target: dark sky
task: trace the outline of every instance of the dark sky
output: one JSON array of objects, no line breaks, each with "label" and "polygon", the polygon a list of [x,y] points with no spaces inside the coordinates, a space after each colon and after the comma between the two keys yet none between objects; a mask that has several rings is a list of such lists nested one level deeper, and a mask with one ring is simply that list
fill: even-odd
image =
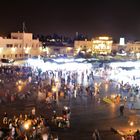
[{"label": "dark sky", "polygon": [[26,25],[27,31],[32,32],[35,34],[49,34],[56,33],[68,36],[74,36],[76,32],[82,33],[87,35],[93,37],[100,35],[109,35],[117,39],[120,37],[125,37],[128,39],[140,39],[140,7],[139,9],[140,4],[139,0],[64,0],[9,0],[5,0],[0,3],[0,36],[6,35],[13,31],[22,31],[22,22],[25,21]]}]

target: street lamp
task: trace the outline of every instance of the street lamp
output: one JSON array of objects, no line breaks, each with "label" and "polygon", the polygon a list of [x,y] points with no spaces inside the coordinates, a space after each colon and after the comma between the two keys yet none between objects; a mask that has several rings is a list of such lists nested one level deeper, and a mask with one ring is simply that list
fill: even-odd
[{"label": "street lamp", "polygon": [[134,122],[132,120],[129,124],[131,127],[134,126]]},{"label": "street lamp", "polygon": [[25,130],[29,130],[30,126],[31,126],[31,122],[32,121],[28,120],[24,122],[23,126]]},{"label": "street lamp", "polygon": [[30,129],[31,125],[31,120],[28,120],[24,122],[23,127],[25,131],[25,135],[27,136],[28,139],[28,130]]},{"label": "street lamp", "polygon": [[134,132],[133,125],[134,127],[134,121],[130,121],[128,122],[131,128],[130,129],[128,133],[129,133],[129,135],[133,136]]},{"label": "street lamp", "polygon": [[26,122],[24,125],[25,130],[28,130],[29,128],[29,123]]}]

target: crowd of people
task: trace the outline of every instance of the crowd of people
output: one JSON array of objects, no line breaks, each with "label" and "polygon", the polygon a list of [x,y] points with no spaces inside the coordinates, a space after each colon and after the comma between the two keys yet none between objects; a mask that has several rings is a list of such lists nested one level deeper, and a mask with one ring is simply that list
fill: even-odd
[{"label": "crowd of people", "polygon": [[[93,94],[94,90],[94,85],[93,80],[94,82],[94,76],[93,71],[87,71],[89,70],[77,72],[78,71],[65,71],[59,70],[51,71],[41,72],[41,69],[33,69],[29,67],[9,66],[3,66],[5,67],[0,67],[0,82],[1,98],[0,102],[13,101],[17,99],[24,99],[34,95],[38,96],[38,98],[44,97],[45,96],[46,101],[53,99],[51,98],[56,99],[56,91],[53,90],[56,88],[59,96],[65,96],[72,97],[76,98],[77,95],[88,94]],[[34,94],[31,94],[32,90],[35,89]],[[12,88],[12,91],[8,89]],[[44,95],[42,94],[40,93],[44,93]],[[8,84],[11,83],[10,85]],[[20,94],[23,93],[25,94]]]},{"label": "crowd of people", "polygon": [[[0,101],[1,105],[6,105],[17,102],[22,101],[34,100],[38,103],[45,103],[48,107],[54,104],[58,103],[61,98],[71,100],[71,98],[77,98],[77,96],[90,96],[92,97],[95,90],[93,82],[94,82],[94,76],[93,71],[61,71],[63,70],[41,72],[41,69],[21,66],[0,66]],[[37,118],[34,107],[31,111],[31,115],[29,114],[21,114],[18,116],[14,115],[13,118],[10,113],[10,118],[6,113],[3,118],[1,128],[0,134],[1,138],[10,140],[11,139],[36,139],[36,137],[40,137],[42,140],[48,140],[42,137],[50,137],[50,130],[45,117],[39,116]],[[60,116],[56,113],[51,113],[53,114],[51,119],[53,124],[59,128],[70,128],[70,115],[71,113],[69,107],[65,107]],[[30,125],[29,129],[27,125],[27,121]]]},{"label": "crowd of people", "polygon": [[[101,83],[96,83],[95,79],[95,75],[101,71],[98,69],[88,69],[73,71],[63,70],[59,69],[55,70],[47,70],[46,72],[42,72],[42,70],[38,68],[34,68],[22,66],[0,66],[0,92],[1,90],[0,97],[0,103],[5,104],[12,103],[18,101],[32,99],[37,101],[35,102],[42,102],[49,106],[52,104],[59,104],[60,98],[71,100],[72,98],[77,99],[77,97],[89,96],[92,98],[97,99],[98,103],[100,103],[100,98],[104,95],[100,95],[100,87]],[[47,128],[45,122],[45,118],[27,115],[21,115],[18,117],[13,117],[13,119],[8,120],[3,124],[9,125],[9,130],[6,137],[10,137],[16,140],[21,134],[25,137],[29,137],[26,132],[26,127],[24,130],[23,124],[29,119],[32,127],[31,136],[33,138],[38,136],[43,136],[42,132],[47,131],[45,134],[49,135],[49,129],[43,129]],[[66,127],[70,128],[70,113],[63,112],[61,116],[57,116],[54,112],[52,120],[56,126],[61,128]],[[128,84],[121,83],[117,83],[116,89],[117,89],[119,93],[123,96],[126,91],[131,100],[132,91],[136,96],[139,91],[139,87],[133,87]],[[107,69],[105,68],[102,72],[104,76],[103,82],[107,81],[106,80],[107,74]],[[120,115],[123,116],[123,111],[122,106],[120,110]],[[15,137],[16,133],[16,129],[18,132],[18,136]],[[40,131],[39,126],[41,129],[41,134]],[[35,122],[35,127],[34,125]]]},{"label": "crowd of people", "polygon": [[48,121],[45,117],[41,116],[37,116],[33,114],[21,114],[18,116],[13,116],[11,119],[5,111],[3,118],[2,125],[2,126],[0,130],[0,139],[5,140],[37,140],[35,139],[42,140],[58,140],[58,136],[55,134],[56,135],[52,135],[50,129],[50,125]]}]

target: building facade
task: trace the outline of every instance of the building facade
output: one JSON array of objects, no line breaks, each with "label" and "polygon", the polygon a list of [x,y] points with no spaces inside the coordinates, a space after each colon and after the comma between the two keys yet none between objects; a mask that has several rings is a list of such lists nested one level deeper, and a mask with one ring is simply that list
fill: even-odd
[{"label": "building facade", "polygon": [[111,37],[97,37],[95,38],[90,41],[84,40],[86,41],[75,41],[74,46],[74,51],[75,53],[74,52],[75,55],[82,51],[89,53],[89,52],[93,54],[109,54],[111,53],[113,41]]},{"label": "building facade", "polygon": [[80,52],[84,51],[88,52],[92,51],[92,41],[84,40],[86,41],[75,41],[74,44],[74,55],[76,55]]},{"label": "building facade", "polygon": [[66,55],[67,56],[73,56],[73,51],[74,53],[73,49],[74,51],[73,47],[67,46],[50,46],[46,47],[44,50],[43,49],[44,53],[43,55],[48,57],[52,57],[50,56],[54,57]]},{"label": "building facade", "polygon": [[111,37],[98,37],[94,39],[92,39],[92,52],[98,54],[110,54],[111,53],[113,41]]},{"label": "building facade", "polygon": [[140,42],[138,41],[136,42],[129,42],[127,43],[126,52],[132,53],[137,54],[135,53],[140,53]]},{"label": "building facade", "polygon": [[24,33],[16,32],[18,33],[11,33],[11,38],[4,38],[0,37],[0,58],[15,59],[21,59],[30,57],[35,56],[41,55],[42,53],[42,43],[37,39],[33,39],[33,34],[31,33],[26,33],[22,32]]}]

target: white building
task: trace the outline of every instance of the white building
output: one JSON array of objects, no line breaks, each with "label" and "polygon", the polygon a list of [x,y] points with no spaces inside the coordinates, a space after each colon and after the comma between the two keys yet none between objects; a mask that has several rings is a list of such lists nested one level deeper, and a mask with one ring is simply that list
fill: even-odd
[{"label": "white building", "polygon": [[32,33],[28,33],[22,32],[23,33],[18,32],[16,33],[11,33],[11,38],[6,38],[0,37],[0,58],[15,59],[25,58],[35,56],[41,55],[42,53],[42,43],[37,39],[33,39],[33,35]]}]

